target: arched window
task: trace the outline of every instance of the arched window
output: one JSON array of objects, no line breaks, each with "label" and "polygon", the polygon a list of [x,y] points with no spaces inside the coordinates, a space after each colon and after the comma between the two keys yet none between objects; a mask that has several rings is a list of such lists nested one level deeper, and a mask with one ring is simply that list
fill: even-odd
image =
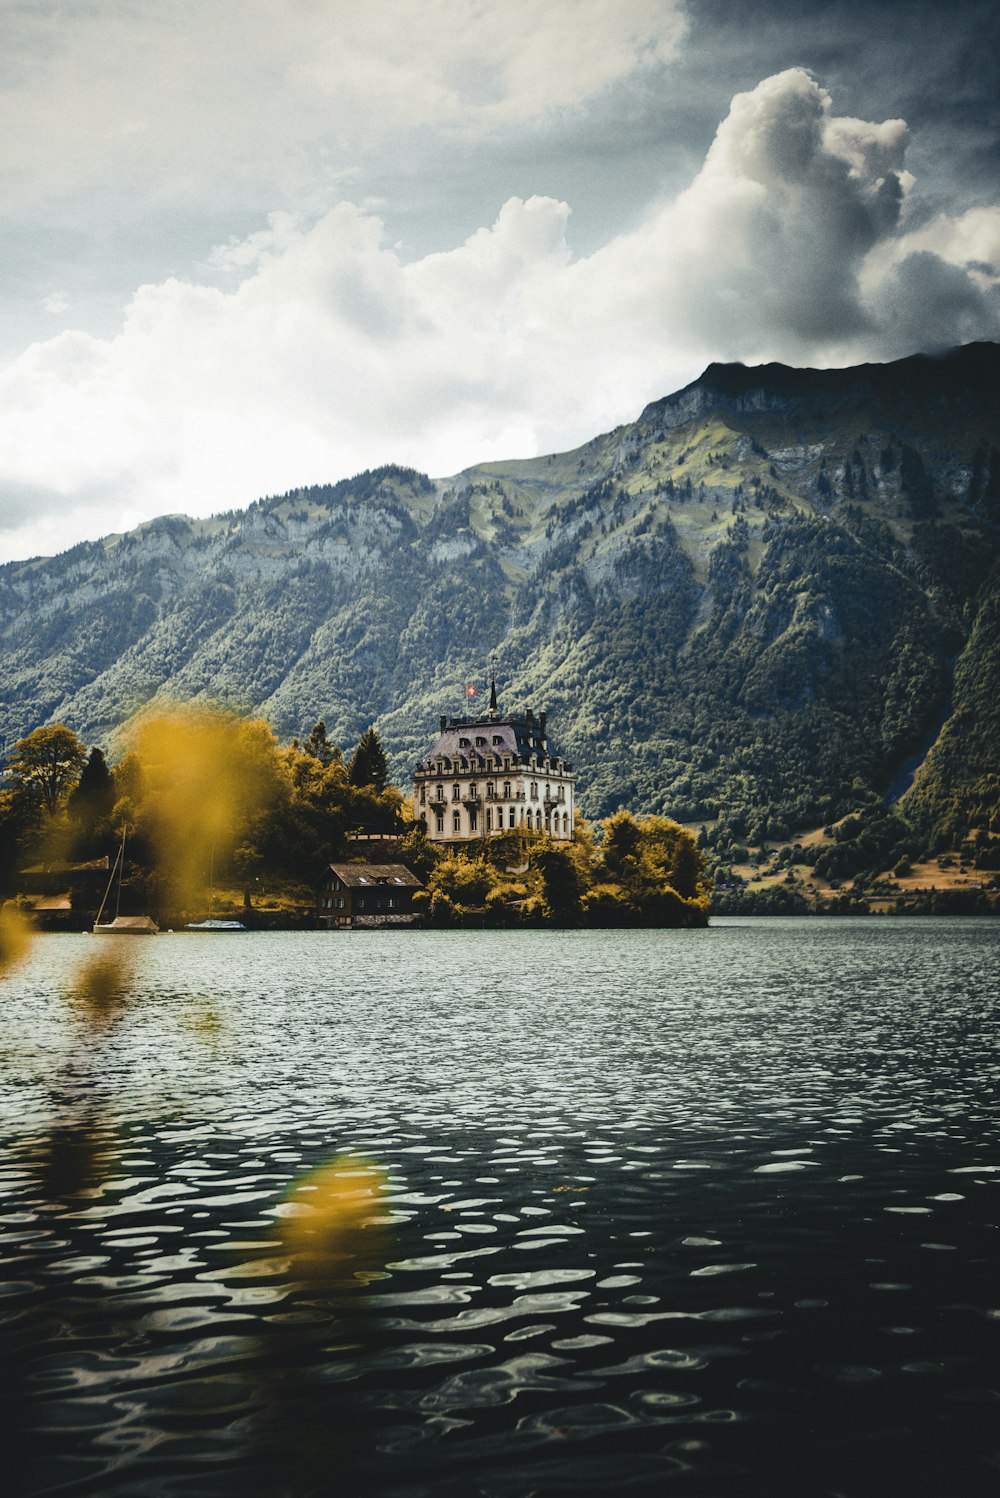
[{"label": "arched window", "polygon": [[444,801],[444,791],[443,784],[438,783],[436,787],[436,800],[440,801]]},{"label": "arched window", "polygon": [[453,830],[455,833],[459,833],[461,829],[461,820],[460,813],[457,809],[453,814]]},{"label": "arched window", "polygon": [[457,802],[460,800],[461,788],[459,783],[454,783],[452,790],[452,798],[453,802]]},{"label": "arched window", "polygon": [[486,831],[492,831],[493,823],[493,815],[492,808],[487,808],[486,815]]},{"label": "arched window", "polygon": [[493,799],[495,790],[494,782],[488,780],[486,788],[486,793],[487,799]]},{"label": "arched window", "polygon": [[510,828],[514,828],[516,824],[516,817],[515,808],[512,804],[509,809],[509,824]]},{"label": "arched window", "polygon": [[532,800],[538,800],[538,785],[537,781],[531,781],[530,794]]},{"label": "arched window", "polygon": [[542,815],[541,810],[536,811],[535,820],[536,830],[540,831],[542,827]]},{"label": "arched window", "polygon": [[562,818],[562,826],[564,835],[568,835],[569,828],[568,823],[569,821],[568,814],[564,812]]}]

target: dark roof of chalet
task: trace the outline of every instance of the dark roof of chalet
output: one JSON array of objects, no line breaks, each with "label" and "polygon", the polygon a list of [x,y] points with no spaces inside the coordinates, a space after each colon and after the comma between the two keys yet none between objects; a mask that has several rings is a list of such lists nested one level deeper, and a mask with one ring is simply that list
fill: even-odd
[{"label": "dark roof of chalet", "polygon": [[108,872],[110,865],[110,859],[106,856],[102,858],[85,862],[54,862],[44,863],[24,868],[19,871],[22,875],[39,875],[81,873],[88,872]]},{"label": "dark roof of chalet", "polygon": [[[532,757],[558,759],[559,755],[547,744],[539,718],[511,718],[461,719],[450,719],[428,754],[419,761],[418,768],[433,770],[438,759],[445,758],[457,769],[462,762],[470,763],[474,757],[509,756],[526,764]],[[572,767],[565,762],[564,768],[568,770]]]},{"label": "dark roof of chalet", "polygon": [[379,885],[421,887],[423,882],[403,864],[337,863],[332,863],[327,867],[347,886],[353,888],[375,887]]}]

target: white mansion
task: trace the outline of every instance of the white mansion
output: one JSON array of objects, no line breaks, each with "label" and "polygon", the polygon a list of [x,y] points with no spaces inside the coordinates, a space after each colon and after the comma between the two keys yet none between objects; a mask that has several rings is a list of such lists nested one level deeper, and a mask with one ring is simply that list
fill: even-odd
[{"label": "white mansion", "polygon": [[547,740],[545,711],[536,718],[530,708],[523,719],[500,718],[494,681],[487,715],[481,719],[440,717],[440,736],[428,755],[419,763],[414,776],[414,813],[426,822],[428,838],[433,842],[458,843],[521,828],[550,833],[553,838],[570,840],[574,830],[574,775],[572,765],[550,751]]}]

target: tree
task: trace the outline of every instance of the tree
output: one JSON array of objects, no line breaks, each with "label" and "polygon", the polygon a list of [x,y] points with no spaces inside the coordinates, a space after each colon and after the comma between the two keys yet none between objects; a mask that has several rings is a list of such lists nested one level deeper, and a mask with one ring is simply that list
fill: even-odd
[{"label": "tree", "polygon": [[581,881],[575,862],[569,851],[554,844],[541,845],[533,852],[531,862],[540,872],[543,897],[547,914],[554,923],[560,925],[579,925],[581,916]]},{"label": "tree", "polygon": [[110,822],[117,796],[114,780],[101,750],[95,746],[83,768],[79,781],[69,796],[67,808],[78,853],[96,852],[98,844],[106,841],[110,833]]},{"label": "tree", "polygon": [[16,743],[9,762],[13,778],[34,795],[49,814],[54,813],[65,795],[76,783],[87,757],[86,747],[75,733],[62,722],[39,728]]},{"label": "tree", "polygon": [[324,719],[320,719],[314,726],[301,747],[304,753],[318,760],[325,767],[340,757],[340,750],[329,740]]},{"label": "tree", "polygon": [[350,783],[356,786],[373,785],[379,791],[383,790],[386,784],[388,770],[385,753],[377,730],[372,726],[362,735],[351,759],[348,771]]}]

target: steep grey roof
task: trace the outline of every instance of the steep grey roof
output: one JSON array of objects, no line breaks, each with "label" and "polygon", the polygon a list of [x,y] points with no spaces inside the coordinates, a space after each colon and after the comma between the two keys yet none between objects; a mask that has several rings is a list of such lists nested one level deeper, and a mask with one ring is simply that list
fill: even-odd
[{"label": "steep grey roof", "polygon": [[328,868],[347,886],[361,888],[383,886],[396,887],[400,886],[421,887],[422,881],[403,864],[331,863]]},{"label": "steep grey roof", "polygon": [[418,763],[417,769],[433,770],[438,758],[451,760],[453,769],[460,769],[463,763],[471,768],[476,757],[509,755],[521,762],[527,762],[533,754],[555,760],[560,757],[551,746],[543,747],[542,725],[540,719],[452,719],[438,736],[429,752]]}]

